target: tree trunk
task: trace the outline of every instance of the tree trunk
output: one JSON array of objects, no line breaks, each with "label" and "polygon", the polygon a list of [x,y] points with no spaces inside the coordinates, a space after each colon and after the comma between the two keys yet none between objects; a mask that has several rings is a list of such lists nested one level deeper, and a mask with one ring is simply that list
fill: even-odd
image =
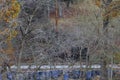
[{"label": "tree trunk", "polygon": [[109,17],[107,16],[103,21],[103,30],[104,32],[108,32],[108,27],[109,21]]},{"label": "tree trunk", "polygon": [[58,1],[56,0],[55,5],[55,29],[57,33],[58,31],[58,16],[59,18],[58,13]]},{"label": "tree trunk", "polygon": [[18,58],[18,67],[17,71],[20,72],[21,68],[20,69],[21,64],[21,60],[23,53],[24,46],[25,40],[23,40],[21,44],[21,47],[20,52]]},{"label": "tree trunk", "polygon": [[107,73],[108,75],[107,70],[107,63],[105,55],[101,58],[101,79],[99,80],[108,80],[108,76]]},{"label": "tree trunk", "polygon": [[[107,29],[109,22],[109,16],[107,15],[108,16],[105,15],[103,21],[103,28],[104,32],[107,32],[109,30]],[[111,0],[102,0],[102,1],[104,5],[105,10],[105,14],[107,13],[107,9],[105,8],[109,5],[111,5],[109,4],[113,1]]]},{"label": "tree trunk", "polygon": [[[107,58],[104,53],[101,59],[101,80],[108,80],[108,76],[107,67],[107,62],[106,58]],[[109,20],[109,16],[106,16],[106,14],[103,18],[103,33],[107,38],[108,30],[108,26],[110,22]],[[111,0],[102,0],[104,7],[105,11],[105,15],[107,12],[106,7],[113,1]]]}]

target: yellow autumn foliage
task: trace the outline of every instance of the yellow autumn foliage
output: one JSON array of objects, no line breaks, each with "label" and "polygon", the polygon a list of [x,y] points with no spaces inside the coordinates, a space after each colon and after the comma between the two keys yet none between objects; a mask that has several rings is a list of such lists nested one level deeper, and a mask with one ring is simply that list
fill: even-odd
[{"label": "yellow autumn foliage", "polygon": [[8,36],[7,41],[11,41],[14,37],[15,38],[18,33],[16,30],[12,30]]},{"label": "yellow autumn foliage", "polygon": [[3,8],[2,12],[3,10],[4,12],[3,19],[7,22],[11,21],[12,19],[17,18],[18,15],[20,11],[20,4],[15,0],[11,0],[11,2],[7,2],[12,4],[8,5],[7,4],[8,8],[6,9]]},{"label": "yellow autumn foliage", "polygon": [[12,25],[14,27],[18,25],[18,23],[17,22],[13,22]]},{"label": "yellow autumn foliage", "polygon": [[99,7],[101,7],[101,0],[94,0],[96,6],[97,5]]},{"label": "yellow autumn foliage", "polygon": [[[8,23],[13,26],[10,27],[12,27],[17,26],[17,22],[12,22],[11,24],[10,21],[12,21],[17,18],[20,12],[20,5],[18,1],[16,0],[0,0],[0,4],[4,4],[4,8],[3,6],[0,11],[1,15],[0,13],[0,19],[1,19],[7,23]],[[10,31],[14,32],[11,30],[10,30]],[[5,4],[6,4],[6,5],[5,6]],[[7,6],[7,4],[8,4],[8,5]]]},{"label": "yellow autumn foliage", "polygon": [[[112,18],[120,16],[120,0],[116,1],[113,1],[108,5],[103,8],[105,11],[104,13],[103,11],[103,18],[109,17],[109,19],[113,19]],[[94,0],[95,4],[96,5],[101,8],[103,7],[101,6],[105,4],[101,1],[103,0]]]},{"label": "yellow autumn foliage", "polygon": [[7,36],[7,37],[6,41],[5,41],[8,46],[8,48],[4,50],[4,53],[11,54],[14,52],[13,49],[14,51],[11,40],[17,36],[18,32],[15,28],[18,24],[17,21],[13,20],[17,18],[19,14],[21,9],[20,6],[19,2],[16,0],[0,0],[0,4],[3,5],[5,5],[1,7],[0,12],[0,21],[1,21],[8,25],[10,27],[4,26],[2,27],[7,27],[3,30],[0,30],[0,35]]},{"label": "yellow autumn foliage", "polygon": [[114,1],[109,5],[107,6],[106,10],[107,10],[105,14],[103,15],[106,16],[110,16],[108,17],[113,18],[119,16],[120,16],[120,1]]}]

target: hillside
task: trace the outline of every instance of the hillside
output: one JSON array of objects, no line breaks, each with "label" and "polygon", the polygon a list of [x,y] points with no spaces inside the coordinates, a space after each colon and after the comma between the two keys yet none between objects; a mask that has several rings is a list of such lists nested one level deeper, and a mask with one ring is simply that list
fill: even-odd
[{"label": "hillside", "polygon": [[[101,0],[48,0],[11,0],[0,0],[0,57],[1,73],[3,73],[9,70],[10,71],[10,67],[14,65],[19,67],[18,68],[18,73],[20,70],[20,66],[23,65],[37,65],[41,66],[46,65],[67,65],[71,66],[78,65],[85,65],[89,66],[93,65],[97,64],[101,66],[101,75],[104,79],[102,80],[107,80],[106,75],[107,70],[108,68],[112,69],[107,65],[111,65],[116,64],[116,65],[120,64],[120,26],[119,28],[120,22],[120,1],[118,0],[105,0],[104,2]],[[85,69],[89,71],[89,67]]]}]

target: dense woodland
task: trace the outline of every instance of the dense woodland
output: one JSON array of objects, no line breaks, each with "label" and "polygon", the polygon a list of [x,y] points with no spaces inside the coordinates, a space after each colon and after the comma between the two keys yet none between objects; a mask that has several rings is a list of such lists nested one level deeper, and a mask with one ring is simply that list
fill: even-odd
[{"label": "dense woodland", "polygon": [[[96,64],[101,66],[100,70],[101,72],[100,80],[120,80],[118,79],[114,79],[112,76],[108,77],[107,73],[108,75],[107,69],[109,68],[113,71],[112,66],[115,65],[119,66],[120,62],[120,0],[0,0],[0,67],[0,73],[4,76],[5,72],[12,71],[11,66],[15,65],[17,66],[17,70],[16,71],[20,72],[21,70],[20,66],[23,65],[30,65],[28,66],[34,65],[38,66],[47,65],[67,65],[71,66],[78,65],[85,65],[87,66],[85,70],[85,71],[90,70],[91,70],[89,66],[94,65]],[[85,79],[81,79],[79,80],[83,80]],[[92,80],[96,80],[98,79],[94,79]],[[82,68],[79,69],[82,70]],[[2,79],[5,80],[7,79]]]}]

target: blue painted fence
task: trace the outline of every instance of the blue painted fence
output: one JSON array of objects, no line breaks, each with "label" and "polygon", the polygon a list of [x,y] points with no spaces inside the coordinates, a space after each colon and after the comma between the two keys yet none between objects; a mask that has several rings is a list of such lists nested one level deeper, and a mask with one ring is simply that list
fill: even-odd
[{"label": "blue painted fence", "polygon": [[[21,80],[25,80],[23,79],[31,80],[35,80],[33,79],[38,80],[49,80],[51,78],[56,79],[60,77],[58,76],[61,76],[63,72],[62,70],[51,70],[53,71],[48,71],[38,72],[28,73],[27,76],[25,75],[23,75],[24,78],[19,79]],[[63,74],[63,80],[69,80],[69,78],[76,79],[80,79],[78,78],[82,77],[83,72],[78,70],[74,70],[70,72],[68,71]],[[100,71],[94,70],[92,71],[87,71],[85,76],[86,78],[86,80],[91,80],[91,78],[97,75],[100,75]],[[12,77],[16,74],[14,73],[8,72],[6,75],[7,75],[7,80],[16,80]],[[0,75],[0,80],[3,80],[1,74]],[[25,78],[26,76],[28,78]]]}]

